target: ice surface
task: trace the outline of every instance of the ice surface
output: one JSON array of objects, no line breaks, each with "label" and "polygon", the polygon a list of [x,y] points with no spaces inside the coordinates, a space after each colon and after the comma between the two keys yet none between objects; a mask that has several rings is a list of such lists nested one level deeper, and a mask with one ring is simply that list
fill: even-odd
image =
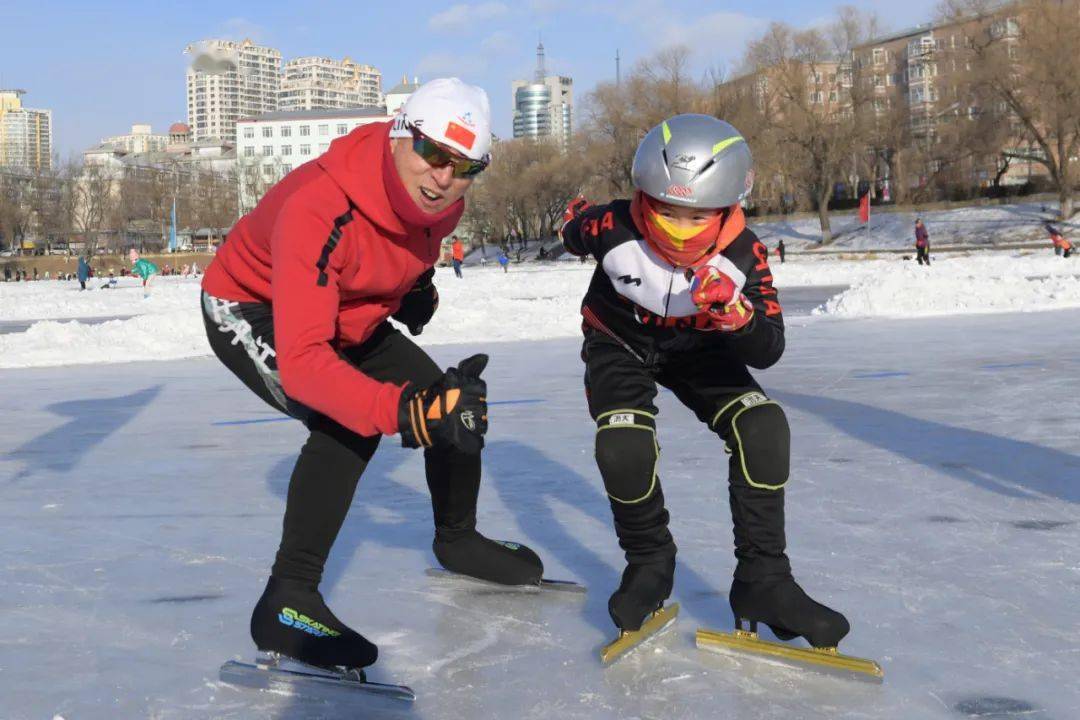
[{"label": "ice surface", "polygon": [[[334,612],[381,646],[372,680],[409,684],[420,698],[404,718],[675,718],[928,720],[972,717],[1071,720],[1080,716],[1080,405],[1080,335],[1074,312],[1061,311],[909,320],[791,319],[785,359],[758,379],[785,408],[792,423],[794,468],[788,494],[789,547],[797,576],[810,593],[845,612],[854,627],[842,650],[881,661],[887,680],[878,687],[697,651],[692,632],[700,625],[726,630],[732,619],[725,600],[733,564],[725,484],[727,460],[718,442],[666,393],[660,395],[661,474],[680,551],[674,598],[683,605],[679,623],[652,646],[604,671],[596,652],[614,634],[605,606],[622,567],[592,452],[593,425],[585,413],[577,339],[432,347],[443,365],[481,349],[491,352],[490,391],[493,407],[479,517],[485,533],[528,542],[543,555],[549,576],[585,581],[590,594],[512,594],[428,577],[432,521],[420,456],[388,438],[367,471],[329,564],[324,585]],[[252,658],[247,622],[277,547],[286,485],[304,431],[268,409],[213,359],[0,371],[0,612],[0,719],[116,719],[381,717],[350,705],[350,700],[259,694],[222,685],[216,675],[223,660]]]}]

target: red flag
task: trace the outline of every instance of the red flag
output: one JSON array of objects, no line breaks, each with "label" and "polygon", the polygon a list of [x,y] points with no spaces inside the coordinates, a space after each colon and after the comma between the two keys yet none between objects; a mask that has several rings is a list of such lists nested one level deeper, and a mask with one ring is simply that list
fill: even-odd
[{"label": "red flag", "polygon": [[862,195],[859,201],[859,213],[860,221],[864,224],[869,223],[870,211],[870,203],[869,192]]}]

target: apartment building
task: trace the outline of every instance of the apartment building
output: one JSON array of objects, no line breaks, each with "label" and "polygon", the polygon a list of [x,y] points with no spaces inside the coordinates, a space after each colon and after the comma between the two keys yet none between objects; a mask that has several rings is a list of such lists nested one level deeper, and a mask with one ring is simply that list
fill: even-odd
[{"label": "apartment building", "polygon": [[51,110],[22,107],[21,98],[27,91],[18,89],[6,90],[0,89],[0,166],[32,171],[51,169],[53,143],[51,121]]},{"label": "apartment building", "polygon": [[241,213],[250,210],[273,184],[294,168],[317,157],[327,150],[334,139],[346,135],[358,126],[392,119],[381,107],[269,113],[239,120],[237,124],[237,160],[239,173]]},{"label": "apartment building", "polygon": [[326,57],[311,56],[293,59],[285,62],[278,103],[278,111],[295,111],[379,106],[383,104],[381,72],[375,66],[359,64],[347,57],[339,61]]},{"label": "apartment building", "polygon": [[127,153],[143,153],[163,151],[169,145],[170,137],[166,134],[156,134],[152,132],[152,126],[148,124],[136,124],[131,127],[131,132],[127,134],[107,137],[100,140],[100,145],[114,147]]},{"label": "apartment building", "polygon": [[281,53],[276,49],[257,45],[250,40],[240,42],[214,39],[191,44],[184,51],[193,57],[187,72],[187,115],[194,142],[215,139],[222,142],[234,143],[236,121],[240,118],[276,111],[281,87]]}]

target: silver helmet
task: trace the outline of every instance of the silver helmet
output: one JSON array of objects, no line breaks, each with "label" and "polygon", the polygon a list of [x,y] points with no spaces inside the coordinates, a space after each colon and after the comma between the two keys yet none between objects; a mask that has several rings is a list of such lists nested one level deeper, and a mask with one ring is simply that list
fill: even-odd
[{"label": "silver helmet", "polygon": [[653,198],[675,205],[688,207],[719,208],[737,204],[749,195],[753,185],[752,155],[745,140],[733,126],[712,116],[700,114],[682,114],[670,118],[650,130],[639,144],[632,164],[632,180],[634,187]]}]

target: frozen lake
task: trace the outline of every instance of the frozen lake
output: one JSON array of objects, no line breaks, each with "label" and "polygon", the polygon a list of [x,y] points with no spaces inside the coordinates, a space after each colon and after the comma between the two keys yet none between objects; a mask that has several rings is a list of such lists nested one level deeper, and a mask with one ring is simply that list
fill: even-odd
[{"label": "frozen lake", "polygon": [[[623,565],[592,451],[593,424],[585,412],[577,339],[430,348],[444,366],[480,349],[490,350],[489,385],[492,408],[479,527],[492,537],[525,541],[543,555],[549,576],[588,583],[588,597],[501,592],[429,577],[431,522],[421,457],[388,438],[363,479],[327,571],[324,589],[337,616],[378,643],[382,652],[371,679],[412,685],[419,700],[404,718],[671,718],[940,720],[971,717],[1070,720],[1080,717],[1080,326],[1075,309],[1049,312],[898,320],[792,319],[785,359],[758,379],[785,407],[793,429],[793,470],[787,505],[789,548],[797,578],[812,595],[846,613],[853,627],[841,650],[880,661],[887,675],[880,687],[698,651],[692,641],[697,626],[730,629],[726,594],[734,565],[722,445],[667,393],[660,394],[661,474],[680,551],[675,593],[683,612],[676,626],[646,649],[604,671],[595,651],[614,634],[605,606]],[[252,656],[247,622],[276,550],[288,477],[305,431],[275,415],[212,358],[0,371],[0,611],[0,719],[150,719],[367,717],[347,697],[334,700],[261,694],[222,685],[216,675],[223,660]]]}]

